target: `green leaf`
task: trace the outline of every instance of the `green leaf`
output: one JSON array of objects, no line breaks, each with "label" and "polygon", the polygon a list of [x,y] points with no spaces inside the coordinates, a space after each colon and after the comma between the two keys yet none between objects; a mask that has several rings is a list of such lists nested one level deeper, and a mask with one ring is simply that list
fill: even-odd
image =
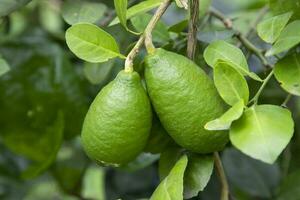
[{"label": "green leaf", "polygon": [[266,56],[270,56],[281,53],[288,50],[293,47],[297,45],[300,41],[300,33],[299,35],[300,29],[300,20],[296,20],[287,25],[282,31],[279,37],[276,41],[275,43],[270,50],[267,51]]},{"label": "green leaf", "polygon": [[93,84],[99,84],[104,82],[108,79],[111,72],[114,66],[115,61],[114,60],[110,60],[104,63],[92,63],[86,62],[84,65],[84,74],[89,81]]},{"label": "green leaf", "polygon": [[83,180],[82,197],[86,198],[87,199],[101,200],[105,199],[105,184],[104,186],[105,178],[105,174],[103,169],[96,166],[92,166],[88,168],[84,175]]},{"label": "green leaf", "polygon": [[242,75],[251,77],[253,79],[258,81],[262,81],[255,73],[251,72],[249,72],[247,61],[243,53],[240,49],[233,45],[222,40],[217,40],[213,42],[205,49],[203,56],[207,64],[213,68],[214,68],[218,61],[218,60],[222,60],[225,61],[238,70]]},{"label": "green leaf", "polygon": [[32,0],[1,0],[0,13],[0,17],[6,16],[7,15],[16,10],[24,6]]},{"label": "green leaf", "polygon": [[296,170],[287,176],[283,181],[279,188],[278,197],[277,196],[276,200],[299,200],[300,194],[300,187],[299,189],[300,181],[300,170]]},{"label": "green leaf", "polygon": [[72,25],[80,22],[95,23],[101,19],[104,15],[107,9],[106,5],[102,3],[84,1],[76,0],[68,0],[64,2],[63,1],[62,11],[62,15],[64,19],[68,24]]},{"label": "green leaf", "polygon": [[151,197],[150,200],[182,200],[183,198],[183,185],[184,173],[187,166],[188,160],[186,155],[183,155],[177,162],[168,175],[159,185],[154,192]]},{"label": "green leaf", "polygon": [[269,43],[274,43],[279,36],[282,31],[288,22],[291,17],[293,13],[292,12],[288,12],[288,13],[283,14],[269,18],[259,23],[257,27],[257,32],[260,37],[260,38]]},{"label": "green leaf", "polygon": [[289,142],[293,134],[294,130],[294,123],[290,111],[286,109],[279,106],[271,105],[260,105],[256,106],[253,106],[245,111],[241,118],[233,123],[230,130],[230,139],[233,145],[244,153],[252,157],[263,161],[269,163],[274,163],[277,158]]},{"label": "green leaf", "polygon": [[249,72],[247,61],[242,51],[238,48],[233,45],[222,40],[217,40],[212,43],[205,49],[204,54],[204,58],[207,64],[213,68],[214,68],[218,61],[219,60],[229,61],[231,63],[244,75],[247,75],[247,72]]},{"label": "green leaf", "polygon": [[159,172],[160,180],[163,180],[169,173],[172,168],[176,162],[180,157],[182,154],[182,149],[181,149],[177,147],[173,147],[173,146],[168,148],[161,154],[159,162]]},{"label": "green leaf", "polygon": [[184,179],[184,197],[185,199],[189,199],[195,196],[197,196],[198,193],[204,189],[209,181],[213,171],[214,165],[214,160],[212,155],[202,155],[190,154],[188,158],[188,165],[185,172]]},{"label": "green leaf", "polygon": [[177,6],[180,8],[188,9],[188,0],[175,0]]},{"label": "green leaf", "polygon": [[[153,41],[160,43],[166,43],[170,40],[170,36],[166,25],[161,21],[158,21],[152,33],[153,39]],[[152,17],[150,14],[145,13],[138,16],[136,16],[132,18],[131,19],[132,24],[137,31],[140,32],[144,32],[145,29]]]},{"label": "green leaf", "polygon": [[300,0],[269,0],[270,6],[271,11],[276,15],[292,11],[293,13],[292,19],[299,19],[300,17],[300,11],[299,13],[300,7]]},{"label": "green leaf", "polygon": [[226,130],[230,129],[230,127],[233,121],[237,120],[242,116],[244,109],[244,103],[243,99],[241,99],[234,105],[228,110],[220,117],[207,123],[206,124],[204,128],[208,130]]},{"label": "green leaf", "polygon": [[200,4],[199,5],[199,17],[201,18],[205,15],[206,15],[209,9],[212,2],[212,0],[201,0]]},{"label": "green leaf", "polygon": [[119,53],[119,48],[114,38],[109,34],[95,25],[87,23],[80,23],[72,26],[66,32],[66,41],[68,46],[75,55],[80,58],[86,61],[94,63],[103,62],[115,57],[126,58]]},{"label": "green leaf", "polygon": [[220,95],[227,104],[231,105],[231,106],[235,104],[241,99],[243,99],[246,105],[248,103],[249,95],[249,89],[246,81],[242,75],[226,61],[219,60],[215,65],[214,70],[214,81],[217,89]]},{"label": "green leaf", "polygon": [[300,55],[299,53],[295,53],[293,54],[288,56],[278,61],[275,65],[274,74],[276,78],[280,83],[282,88],[288,92],[294,95],[300,96]]},{"label": "green leaf", "polygon": [[[145,0],[147,1],[143,1],[138,4],[135,5],[131,7],[127,10],[127,17],[125,18],[129,19],[132,18],[132,17],[149,11],[153,9],[154,8],[158,7],[162,2],[162,0]],[[115,25],[121,22],[120,21],[118,18],[116,18],[108,25],[110,26]]]},{"label": "green leaf", "polygon": [[168,29],[169,32],[179,33],[184,31],[184,30],[188,25],[188,20],[185,19],[181,21],[170,26]]},{"label": "green leaf", "polygon": [[115,11],[116,11],[118,18],[121,24],[126,28],[127,28],[127,11],[128,1],[126,0],[114,0]]},{"label": "green leaf", "polygon": [[[280,181],[281,177],[281,170],[278,163],[275,163],[272,165],[253,159],[234,148],[226,148],[222,154],[222,162],[224,167],[225,173],[230,183],[231,188],[237,188],[242,191],[250,195],[258,198],[261,197],[264,199],[274,199],[273,196],[274,189]],[[252,200],[251,196],[250,199]]]},{"label": "green leaf", "polygon": [[0,76],[4,75],[6,73],[10,70],[10,68],[8,64],[4,59],[0,58]]}]

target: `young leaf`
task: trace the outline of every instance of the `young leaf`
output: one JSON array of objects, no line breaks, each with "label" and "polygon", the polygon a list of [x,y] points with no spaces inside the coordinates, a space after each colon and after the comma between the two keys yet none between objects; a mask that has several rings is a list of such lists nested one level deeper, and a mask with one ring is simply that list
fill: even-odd
[{"label": "young leaf", "polygon": [[266,56],[270,56],[281,53],[288,50],[293,47],[297,45],[300,41],[300,33],[299,35],[300,29],[300,20],[296,20],[287,25],[282,31],[279,37],[271,49],[267,51]]},{"label": "young leaf", "polygon": [[[162,0],[145,0],[147,1],[143,1],[138,4],[135,5],[131,7],[127,10],[127,20],[133,17],[134,16],[147,12],[153,9],[154,8],[158,7],[162,2]],[[115,18],[109,25],[110,26],[115,25],[121,22],[120,21],[118,18]]]},{"label": "young leaf", "polygon": [[282,14],[265,20],[259,23],[257,27],[257,32],[260,37],[260,38],[269,43],[274,43],[279,36],[281,32],[284,28],[288,22],[291,17],[293,13],[294,12],[287,12],[289,13]]},{"label": "young leaf", "polygon": [[211,155],[200,155],[192,154],[188,156],[188,165],[185,172],[184,179],[184,197],[185,199],[189,199],[195,196],[201,191],[205,188],[210,179],[211,175],[213,171],[214,163],[213,156]]},{"label": "young leaf", "polygon": [[110,73],[111,72],[115,62],[113,61],[115,60],[109,60],[108,62],[102,63],[90,63],[86,62],[84,65],[84,69],[83,69],[85,77],[93,84],[99,84],[105,81],[108,77]]},{"label": "young leaf", "polygon": [[288,92],[295,95],[300,96],[300,54],[296,53],[285,57],[277,62],[275,66],[274,73],[274,74],[276,78],[280,83],[282,88],[286,90]]},{"label": "young leaf", "polygon": [[75,55],[80,58],[86,61],[94,63],[103,62],[116,57],[124,58],[124,56],[119,53],[119,48],[114,38],[109,34],[95,25],[87,23],[81,23],[71,26],[66,32],[66,41],[68,46]]},{"label": "young leaf", "polygon": [[221,40],[217,40],[212,43],[205,49],[204,54],[204,58],[207,64],[213,68],[216,64],[219,59],[223,60],[228,61],[234,65],[243,75],[247,75],[246,72],[249,72],[247,61],[242,51],[238,48],[233,45]]},{"label": "young leaf", "polygon": [[[153,41],[161,43],[166,43],[170,40],[170,36],[166,25],[161,21],[158,21],[152,33],[153,39]],[[135,29],[139,32],[143,32],[148,24],[152,17],[150,14],[145,13],[138,16],[131,18],[131,22]]]},{"label": "young leaf", "polygon": [[188,160],[186,155],[183,155],[177,162],[168,175],[159,185],[154,192],[151,197],[150,200],[160,200],[164,199],[175,200],[182,200],[183,198],[183,185],[184,173],[187,166]]},{"label": "young leaf", "polygon": [[242,116],[244,108],[244,103],[243,99],[241,99],[234,105],[228,110],[220,117],[207,123],[204,128],[208,130],[226,130],[230,129],[230,127],[233,121],[237,120]]},{"label": "young leaf", "polygon": [[215,65],[214,70],[214,81],[217,89],[220,95],[227,104],[231,105],[231,106],[235,104],[241,99],[243,99],[246,105],[248,103],[249,95],[249,89],[246,81],[242,75],[226,61],[219,60]]},{"label": "young leaf", "polygon": [[233,123],[230,130],[230,139],[233,145],[244,153],[252,157],[271,164],[274,163],[277,158],[289,142],[293,134],[294,128],[294,123],[290,111],[286,109],[279,106],[271,105],[257,105],[259,106],[254,106],[246,110],[240,119],[234,122]]},{"label": "young leaf", "polygon": [[114,0],[115,11],[116,11],[118,18],[121,24],[127,29],[127,11],[128,1],[126,0]]},{"label": "young leaf", "polygon": [[94,23],[100,20],[104,15],[107,9],[106,5],[101,3],[84,1],[80,1],[76,0],[76,1],[72,0],[68,0],[63,3],[62,10],[62,16],[67,23],[71,25],[81,22]]},{"label": "young leaf", "polygon": [[0,58],[0,76],[4,75],[6,73],[10,70],[10,68],[8,64],[4,59]]}]

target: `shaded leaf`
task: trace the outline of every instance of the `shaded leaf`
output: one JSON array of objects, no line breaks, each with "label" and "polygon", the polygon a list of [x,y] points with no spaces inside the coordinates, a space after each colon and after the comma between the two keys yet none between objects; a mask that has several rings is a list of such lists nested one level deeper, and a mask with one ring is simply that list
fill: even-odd
[{"label": "shaded leaf", "polygon": [[163,152],[160,157],[159,164],[159,172],[160,180],[163,180],[169,173],[172,168],[176,162],[180,157],[182,154],[182,149],[177,147],[173,147],[175,146],[171,147],[170,147]]},{"label": "shaded leaf", "polygon": [[[170,36],[166,25],[161,21],[158,21],[152,33],[153,39],[153,41],[161,43],[166,43],[170,40]],[[150,14],[145,13],[140,15],[132,18],[131,19],[132,24],[137,31],[140,32],[144,32],[145,29],[152,17]]]},{"label": "shaded leaf", "polygon": [[266,56],[269,56],[281,53],[288,50],[293,47],[300,43],[300,33],[299,35],[300,29],[300,20],[296,20],[287,25],[282,31],[280,35],[271,49],[267,51]]},{"label": "shaded leaf", "polygon": [[1,0],[0,13],[0,17],[7,15],[16,10],[24,6],[32,0]]},{"label": "shaded leaf", "polygon": [[87,23],[80,23],[72,26],[66,32],[66,41],[68,46],[75,55],[82,59],[92,63],[103,62],[116,57],[124,58],[124,56],[119,53],[119,48],[114,38],[109,34],[95,25]]},{"label": "shaded leaf", "polygon": [[222,155],[222,160],[224,167],[225,172],[232,187],[235,187],[251,195],[256,197],[271,198],[273,195],[273,190],[279,182],[281,177],[280,168],[277,163],[272,165],[267,164],[257,160],[251,158],[239,151],[233,148],[225,149]]},{"label": "shaded leaf", "polygon": [[274,73],[274,74],[276,78],[280,83],[282,88],[286,90],[288,92],[295,95],[300,96],[300,54],[296,53],[285,57],[277,62],[275,66]]},{"label": "shaded leaf", "polygon": [[187,166],[188,160],[186,155],[184,155],[178,160],[166,178],[161,182],[152,195],[150,199],[151,200],[163,200],[161,199],[168,200],[182,200],[183,198],[183,185],[184,173]]},{"label": "shaded leaf", "polygon": [[283,181],[279,188],[278,197],[275,199],[278,200],[299,200],[300,198],[300,187],[299,189],[300,181],[300,170],[296,170],[298,171],[293,172],[286,177]]},{"label": "shaded leaf", "polygon": [[[158,7],[162,2],[162,0],[145,0],[147,1],[143,1],[131,7],[127,10],[127,19],[133,18],[132,17],[149,11],[153,9],[154,8]],[[108,25],[111,26],[120,23],[119,19],[117,18],[116,18]]]},{"label": "shaded leaf", "polygon": [[131,172],[139,170],[144,168],[147,167],[152,164],[159,159],[159,155],[155,155],[148,153],[141,153],[136,159],[123,166],[121,166],[121,169],[127,170],[127,171]]},{"label": "shaded leaf", "polygon": [[238,71],[225,61],[221,60],[220,60],[215,64],[214,69],[214,82],[218,91],[220,95],[226,103],[232,106],[237,103],[240,99],[243,99],[245,104],[249,103],[248,102],[249,96],[249,89],[246,81],[239,71]]},{"label": "shaded leaf", "polygon": [[276,41],[276,40],[279,36],[281,32],[284,28],[288,22],[291,17],[293,13],[292,12],[288,12],[288,13],[283,14],[269,18],[259,23],[257,27],[257,32],[260,37],[261,38],[265,41],[269,43],[272,43]]},{"label": "shaded leaf", "polygon": [[220,117],[207,123],[206,122],[205,129],[210,130],[226,130],[230,129],[230,127],[233,121],[237,120],[242,116],[244,108],[244,103],[243,99],[241,99],[234,105],[228,110]]},{"label": "shaded leaf", "polygon": [[300,11],[299,13],[300,7],[300,0],[269,0],[270,7],[272,12],[276,15],[281,14],[287,12],[293,11],[293,14],[292,19],[299,19],[300,17]]},{"label": "shaded leaf", "polygon": [[212,155],[200,155],[192,154],[188,156],[188,165],[185,172],[184,179],[184,198],[187,199],[197,196],[198,193],[204,189],[209,181],[213,171],[214,165],[214,160]]},{"label": "shaded leaf", "polygon": [[253,106],[245,111],[241,118],[233,123],[230,130],[230,139],[233,145],[244,153],[252,157],[263,161],[269,163],[274,163],[277,158],[289,142],[293,134],[294,130],[294,123],[290,111],[286,109],[279,106],[271,105],[259,105],[257,106]]},{"label": "shaded leaf", "polygon": [[107,9],[106,5],[101,3],[84,1],[75,0],[68,0],[63,2],[62,11],[62,15],[64,19],[68,24],[72,25],[81,22],[94,23],[100,20],[104,15]]}]

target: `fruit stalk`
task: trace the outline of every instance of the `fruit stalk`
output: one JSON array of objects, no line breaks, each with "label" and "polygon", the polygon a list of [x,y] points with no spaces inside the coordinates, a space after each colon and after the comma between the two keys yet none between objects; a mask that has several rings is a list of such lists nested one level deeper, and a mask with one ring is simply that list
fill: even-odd
[{"label": "fruit stalk", "polygon": [[197,27],[199,16],[199,0],[191,0],[190,3],[190,14],[189,27],[188,34],[187,53],[187,57],[191,59],[191,60],[195,60],[194,59],[197,43],[197,37],[196,39],[197,31]]},{"label": "fruit stalk", "polygon": [[145,29],[143,34],[142,34],[137,42],[133,48],[129,53],[126,58],[125,63],[125,72],[132,72],[133,70],[133,61],[137,54],[138,54],[139,50],[143,44],[146,38],[148,38],[147,41],[150,42],[151,40],[151,42],[148,46],[152,44],[153,47],[152,40],[152,38],[151,34],[155,26],[170,4],[171,2],[171,0],[164,0],[157,10],[153,16]]},{"label": "fruit stalk", "polygon": [[224,170],[220,157],[218,153],[219,152],[214,152],[214,156],[215,164],[218,174],[219,175],[222,187],[221,196],[220,200],[229,200],[229,188],[228,183]]}]

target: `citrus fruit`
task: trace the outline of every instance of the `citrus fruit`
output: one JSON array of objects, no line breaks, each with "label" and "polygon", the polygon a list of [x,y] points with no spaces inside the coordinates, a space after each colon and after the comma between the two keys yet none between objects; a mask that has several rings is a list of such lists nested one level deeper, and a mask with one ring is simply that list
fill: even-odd
[{"label": "citrus fruit", "polygon": [[82,132],[82,140],[83,146],[88,156],[99,163],[113,165],[119,165],[124,164],[134,159],[144,149],[150,132],[152,116],[151,106],[147,95],[141,83],[139,75],[135,72],[129,72],[121,71],[114,80],[102,89],[91,105],[84,121]]},{"label": "citrus fruit", "polygon": [[153,106],[162,124],[166,130],[175,141],[177,143],[183,147],[194,152],[201,153],[208,153],[220,150],[224,147],[228,140],[228,133],[221,131],[208,131],[204,129],[204,125],[209,121],[219,117],[224,111],[224,104],[219,95],[212,81],[205,72],[189,59],[181,55],[161,49],[157,49],[154,53],[146,57],[145,62],[145,78],[148,92]]}]

